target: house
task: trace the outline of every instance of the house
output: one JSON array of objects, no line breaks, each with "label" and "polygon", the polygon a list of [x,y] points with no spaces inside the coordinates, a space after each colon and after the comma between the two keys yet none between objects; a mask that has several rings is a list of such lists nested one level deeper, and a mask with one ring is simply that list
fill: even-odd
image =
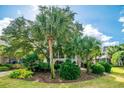
[{"label": "house", "polygon": [[[4,64],[9,62],[9,58],[8,57],[1,54],[0,57],[0,64]],[[0,45],[6,45],[4,41],[0,40]],[[1,53],[1,49],[0,51]]]},{"label": "house", "polygon": [[99,61],[103,60],[109,62],[109,58],[107,54],[107,48],[109,47],[105,46],[103,47],[102,48],[102,52],[101,56],[98,56],[97,59]]}]

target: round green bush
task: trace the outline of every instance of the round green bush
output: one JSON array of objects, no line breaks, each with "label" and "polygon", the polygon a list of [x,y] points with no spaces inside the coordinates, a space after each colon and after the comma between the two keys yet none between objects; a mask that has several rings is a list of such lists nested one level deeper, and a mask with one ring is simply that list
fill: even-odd
[{"label": "round green bush", "polygon": [[70,61],[67,60],[67,61],[61,64],[60,69],[60,77],[65,80],[75,80],[80,77],[80,71],[81,73],[80,68],[79,66],[75,64]]},{"label": "round green bush", "polygon": [[105,72],[110,73],[111,72],[111,68],[112,68],[111,64],[110,64],[107,62],[100,62],[100,64],[104,66],[105,70]]},{"label": "round green bush", "polygon": [[91,67],[93,73],[98,74],[103,74],[103,73],[105,70],[104,66],[100,65],[102,64],[97,63],[95,65],[94,63]]},{"label": "round green bush", "polygon": [[10,73],[9,77],[10,75],[10,79],[11,78],[23,79],[30,78],[32,77],[33,73],[32,71],[29,71],[25,69],[20,69],[16,70]]}]

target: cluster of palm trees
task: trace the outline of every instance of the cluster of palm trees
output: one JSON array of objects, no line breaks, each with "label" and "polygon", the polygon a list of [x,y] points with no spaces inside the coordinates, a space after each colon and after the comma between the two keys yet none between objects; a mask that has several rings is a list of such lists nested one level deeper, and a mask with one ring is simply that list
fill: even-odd
[{"label": "cluster of palm trees", "polygon": [[120,44],[120,45],[113,46],[109,46],[107,49],[107,54],[109,58],[110,59],[112,64],[116,66],[123,66],[124,64],[124,44]]},{"label": "cluster of palm trees", "polygon": [[83,31],[82,24],[81,24],[78,22],[76,22],[74,17],[76,13],[75,13],[67,6],[66,8],[62,8],[55,6],[50,6],[52,7],[46,6],[39,6],[39,10],[40,12],[37,16],[35,21],[31,21],[26,19],[23,17],[16,18],[14,21],[12,21],[8,27],[4,29],[4,31],[1,37],[1,39],[5,41],[7,44],[7,46],[5,46],[4,51],[1,53],[7,54],[9,57],[10,55],[17,58],[17,60],[32,52],[36,52],[38,55],[42,55],[43,60],[45,58],[46,58],[48,63],[50,63],[51,71],[51,78],[55,78],[54,63],[55,63],[53,59],[55,58],[57,54],[63,55],[67,55],[65,56],[68,57],[76,56],[81,58],[81,60],[85,61],[87,64],[87,72],[89,72],[90,66],[91,61],[92,63],[93,58],[96,58],[101,52],[101,42],[95,38],[93,37],[83,35]]}]

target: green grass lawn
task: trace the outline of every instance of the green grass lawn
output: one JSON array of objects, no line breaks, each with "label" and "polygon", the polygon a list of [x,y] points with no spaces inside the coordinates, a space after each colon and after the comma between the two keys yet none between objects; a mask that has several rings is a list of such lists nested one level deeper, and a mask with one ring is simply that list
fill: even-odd
[{"label": "green grass lawn", "polygon": [[21,80],[15,79],[11,79],[7,76],[0,77],[0,87],[3,88],[38,88],[42,87],[43,89],[43,87],[48,88],[52,87],[56,88],[60,87],[61,88],[74,88],[79,87],[83,88],[88,87],[97,88],[101,87],[106,88],[112,87],[110,88],[117,88],[124,87],[124,67],[113,67],[112,69],[112,73],[105,76],[99,77],[95,79],[85,81],[70,83],[60,83],[62,84],[53,83],[55,84],[51,83],[43,83],[32,81]]}]

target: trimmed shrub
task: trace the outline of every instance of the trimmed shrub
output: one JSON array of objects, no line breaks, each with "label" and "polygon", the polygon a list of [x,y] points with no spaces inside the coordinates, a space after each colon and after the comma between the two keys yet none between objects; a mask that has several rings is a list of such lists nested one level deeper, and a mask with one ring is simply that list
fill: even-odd
[{"label": "trimmed shrub", "polygon": [[12,65],[13,64],[1,64],[0,67],[0,71],[6,71],[11,69]]},{"label": "trimmed shrub", "polygon": [[80,69],[81,68],[77,65],[68,60],[65,61],[67,62],[62,63],[60,67],[60,76],[62,79],[69,80],[75,80],[80,77],[80,71],[81,73]]},{"label": "trimmed shrub", "polygon": [[97,63],[92,65],[91,64],[92,73],[99,74],[103,74],[103,73],[105,70],[104,66],[100,65],[102,64]]},{"label": "trimmed shrub", "polygon": [[44,71],[50,71],[50,67],[48,63],[39,62],[38,64],[35,64],[34,69],[35,72]]},{"label": "trimmed shrub", "polygon": [[102,61],[102,62],[99,63],[104,66],[105,70],[105,72],[110,73],[111,72],[111,68],[112,68],[111,64],[110,64],[107,62]]},{"label": "trimmed shrub", "polygon": [[9,67],[5,66],[1,66],[0,69],[0,71],[6,71],[10,69]]},{"label": "trimmed shrub", "polygon": [[13,65],[14,64],[5,64],[2,66],[5,66],[11,69]]},{"label": "trimmed shrub", "polygon": [[13,78],[22,79],[31,78],[33,74],[33,72],[31,71],[29,71],[25,69],[18,69],[20,70],[16,70],[12,72],[11,72],[9,76],[11,77],[9,78]]}]

